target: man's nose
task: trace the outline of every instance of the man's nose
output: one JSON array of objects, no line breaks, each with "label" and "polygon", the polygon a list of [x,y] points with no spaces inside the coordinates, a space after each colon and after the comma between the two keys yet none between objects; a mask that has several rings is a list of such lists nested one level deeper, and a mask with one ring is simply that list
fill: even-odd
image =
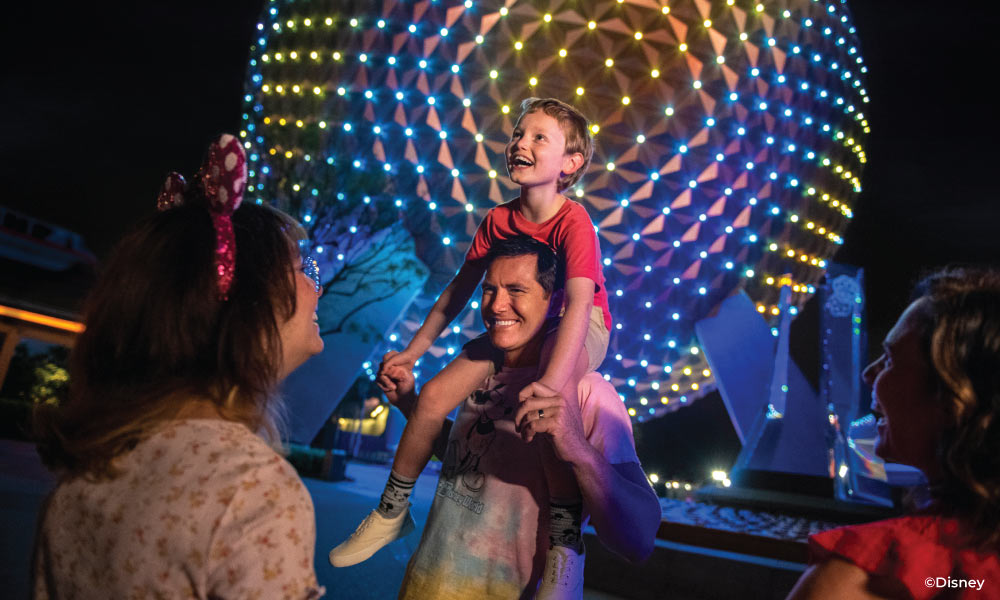
[{"label": "man's nose", "polygon": [[495,292],[491,307],[494,312],[499,312],[505,309],[509,306],[509,295],[501,289]]}]

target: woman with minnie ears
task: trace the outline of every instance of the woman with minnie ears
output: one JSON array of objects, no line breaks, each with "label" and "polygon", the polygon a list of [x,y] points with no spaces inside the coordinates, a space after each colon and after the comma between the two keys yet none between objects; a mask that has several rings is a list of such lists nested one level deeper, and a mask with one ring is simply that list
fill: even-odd
[{"label": "woman with minnie ears", "polygon": [[246,180],[246,159],[238,140],[226,134],[212,145],[194,186],[188,186],[174,173],[159,196],[159,212],[140,223],[115,249],[85,306],[85,327],[71,355],[69,399],[58,409],[42,410],[35,416],[40,454],[60,476],[58,486],[46,502],[37,537],[34,561],[34,593],[36,598],[317,598],[323,594],[314,572],[315,519],[311,498],[292,467],[265,440],[276,444],[280,401],[274,394],[277,383],[324,345],[314,318],[320,289],[314,261],[301,259],[297,245],[305,232],[289,217],[269,207],[240,203]]},{"label": "woman with minnie ears", "polygon": [[913,300],[885,339],[883,354],[863,371],[864,380],[873,387],[872,409],[879,421],[875,452],[887,461],[911,465],[921,470],[927,478],[930,502],[910,516],[826,531],[810,537],[811,568],[801,578],[788,599],[922,598],[1000,598],[1000,271],[953,268],[928,277],[917,286]]}]

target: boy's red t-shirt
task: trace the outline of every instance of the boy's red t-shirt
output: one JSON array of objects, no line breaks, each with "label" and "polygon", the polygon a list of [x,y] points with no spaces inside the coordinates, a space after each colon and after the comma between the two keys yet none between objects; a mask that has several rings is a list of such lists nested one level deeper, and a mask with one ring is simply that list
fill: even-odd
[{"label": "boy's red t-shirt", "polygon": [[[576,277],[587,277],[595,282],[594,306],[602,308],[605,324],[610,332],[612,322],[601,264],[600,247],[590,216],[582,205],[568,198],[553,217],[538,225],[521,216],[519,198],[495,207],[489,211],[481,223],[468,250],[465,261],[473,265],[483,262],[493,243],[498,240],[508,239],[520,235],[528,235],[548,245],[565,265],[565,276],[567,280]],[[557,297],[552,307],[561,307],[562,301]]]}]

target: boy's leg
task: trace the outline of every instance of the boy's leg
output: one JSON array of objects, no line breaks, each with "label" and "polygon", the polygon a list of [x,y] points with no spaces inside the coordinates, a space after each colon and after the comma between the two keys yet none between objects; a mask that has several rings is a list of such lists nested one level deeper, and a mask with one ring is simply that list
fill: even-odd
[{"label": "boy's leg", "polygon": [[492,363],[487,360],[474,360],[464,351],[424,386],[412,411],[398,446],[391,472],[377,509],[370,514],[349,539],[339,545],[330,552],[330,562],[337,567],[349,566],[364,561],[386,544],[407,534],[414,528],[408,509],[410,495],[417,478],[429,460],[437,437],[440,433],[444,419],[451,410],[482,384],[489,375]]}]

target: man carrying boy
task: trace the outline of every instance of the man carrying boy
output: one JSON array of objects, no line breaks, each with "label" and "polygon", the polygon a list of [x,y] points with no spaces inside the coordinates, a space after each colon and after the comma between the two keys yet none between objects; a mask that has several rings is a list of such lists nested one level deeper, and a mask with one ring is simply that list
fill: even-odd
[{"label": "man carrying boy", "polygon": [[[594,371],[583,376],[572,398],[535,396],[520,404],[518,392],[535,379],[546,336],[557,322],[546,314],[556,285],[555,256],[545,245],[525,236],[497,242],[490,250],[481,307],[483,322],[517,321],[517,327],[488,327],[489,340],[502,352],[502,367],[464,402],[454,423],[449,422],[435,443],[436,454],[445,458],[437,490],[421,541],[409,564],[400,595],[404,599],[495,598],[581,598],[583,579],[583,556],[565,547],[557,547],[558,560],[549,560],[547,532],[567,527],[561,515],[549,516],[546,476],[539,457],[542,447],[551,447],[560,460],[566,461],[582,493],[583,503],[601,542],[631,561],[642,561],[651,553],[661,510],[636,457],[629,416],[613,387]],[[393,383],[386,396],[409,417],[416,401],[412,371],[401,367],[386,367],[383,377]]]},{"label": "man carrying boy", "polygon": [[[523,403],[536,396],[575,398],[582,375],[598,368],[607,351],[611,319],[600,261],[600,247],[591,221],[584,207],[561,194],[581,177],[593,153],[593,141],[586,118],[575,109],[557,99],[526,99],[505,152],[510,179],[521,186],[519,198],[493,208],[482,221],[460,270],[439,297],[425,321],[404,351],[385,355],[379,376],[396,366],[411,371],[414,364],[468,302],[486,271],[486,255],[495,243],[526,234],[553,249],[563,273],[558,287],[564,288],[549,303],[551,316],[559,319],[557,328],[549,333],[536,378],[521,390],[519,400]],[[424,386],[405,428],[381,502],[350,538],[332,550],[329,557],[334,566],[348,566],[365,560],[385,544],[412,531],[408,499],[416,478],[428,462],[446,416],[494,373],[500,357],[485,335],[466,344],[463,352]],[[558,460],[548,446],[543,446],[542,461],[548,485],[551,517],[578,524],[552,533],[550,560],[560,560],[559,547],[568,547],[582,554],[578,528],[582,509],[580,490],[564,460]],[[486,322],[490,335],[520,330],[525,324],[518,317]],[[387,392],[393,384],[383,379]]]}]

